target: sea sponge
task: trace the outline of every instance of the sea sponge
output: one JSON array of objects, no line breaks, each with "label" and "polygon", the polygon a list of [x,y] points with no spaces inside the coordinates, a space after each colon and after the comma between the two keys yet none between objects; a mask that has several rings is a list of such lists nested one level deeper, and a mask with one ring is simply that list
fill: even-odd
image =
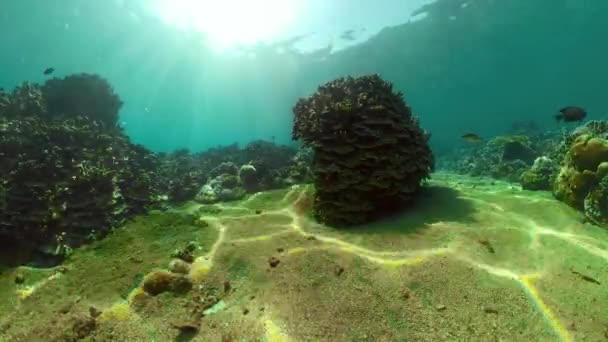
[{"label": "sea sponge", "polygon": [[155,271],[146,275],[144,278],[142,287],[145,292],[153,296],[166,292],[182,293],[187,292],[192,288],[192,281],[186,276],[179,274],[166,271]]},{"label": "sea sponge", "polygon": [[293,109],[295,115],[292,135],[293,139],[300,139],[315,152],[312,166],[316,191],[313,208],[314,214],[319,221],[334,225],[349,225],[367,222],[384,213],[392,211],[413,200],[423,180],[427,179],[434,166],[434,159],[428,144],[429,134],[421,129],[417,120],[413,117],[410,109],[405,103],[401,93],[395,93],[391,84],[383,80],[377,75],[341,78],[320,86],[314,95],[299,100]]}]

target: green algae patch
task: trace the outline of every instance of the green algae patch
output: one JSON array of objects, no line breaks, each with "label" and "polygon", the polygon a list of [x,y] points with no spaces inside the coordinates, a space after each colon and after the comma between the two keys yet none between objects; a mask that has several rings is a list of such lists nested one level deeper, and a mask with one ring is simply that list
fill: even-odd
[{"label": "green algae patch", "polygon": [[260,239],[269,238],[278,233],[289,230],[293,219],[285,214],[274,213],[263,215],[256,215],[244,217],[239,217],[231,219],[227,219],[223,222],[228,231],[227,236],[228,240],[245,239],[257,237]]},{"label": "green algae patch", "polygon": [[262,192],[251,195],[245,200],[240,202],[239,205],[246,208],[254,210],[274,210],[283,208],[287,203],[285,202],[286,196],[290,189],[281,189],[279,190],[275,190],[264,192]]},{"label": "green algae patch", "polygon": [[[141,282],[143,275],[156,268],[166,268],[171,259],[171,253],[194,240],[202,249],[196,252],[203,255],[217,239],[217,231],[205,224],[198,222],[196,216],[172,213],[154,213],[138,218],[124,226],[115,230],[104,239],[83,248],[75,250],[63,267],[64,272],[61,276],[49,280],[26,297],[18,300],[17,312],[10,312],[16,318],[10,322],[13,330],[8,333],[28,330],[29,320],[18,319],[34,309],[37,313],[37,322],[41,325],[52,320],[67,304],[85,302],[102,310],[111,306],[116,302],[124,301],[126,296]],[[10,294],[12,278],[2,276],[0,283],[0,291],[9,291],[9,295],[1,302],[14,302],[17,297],[14,293]],[[10,307],[2,311],[2,316],[8,315]],[[37,335],[28,335],[34,340]]]}]

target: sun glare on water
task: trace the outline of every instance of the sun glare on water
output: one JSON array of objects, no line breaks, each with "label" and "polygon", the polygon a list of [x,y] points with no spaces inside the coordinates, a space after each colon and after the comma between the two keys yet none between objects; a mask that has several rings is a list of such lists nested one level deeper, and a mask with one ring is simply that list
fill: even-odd
[{"label": "sun glare on water", "polygon": [[170,24],[181,28],[194,30],[204,33],[214,48],[222,50],[231,48],[237,45],[248,45],[263,41],[269,41],[278,37],[288,28],[295,18],[297,13],[296,0],[160,0],[157,6],[157,10],[162,19]]}]

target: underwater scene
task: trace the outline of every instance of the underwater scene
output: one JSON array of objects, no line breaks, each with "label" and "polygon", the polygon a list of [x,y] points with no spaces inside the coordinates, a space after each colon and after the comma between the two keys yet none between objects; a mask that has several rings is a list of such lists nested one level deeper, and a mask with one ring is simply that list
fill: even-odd
[{"label": "underwater scene", "polygon": [[0,342],[121,341],[290,342],[307,341],[608,341],[608,32],[608,0],[6,0],[0,10]]}]

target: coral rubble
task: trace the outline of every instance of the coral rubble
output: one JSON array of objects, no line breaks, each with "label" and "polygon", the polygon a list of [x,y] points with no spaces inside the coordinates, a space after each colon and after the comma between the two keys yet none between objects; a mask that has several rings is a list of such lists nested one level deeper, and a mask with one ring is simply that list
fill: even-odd
[{"label": "coral rubble", "polygon": [[423,180],[428,177],[434,166],[434,159],[428,144],[429,134],[422,130],[403,99],[402,94],[393,92],[392,85],[376,75],[355,78],[351,77],[338,79],[321,86],[314,95],[299,100],[293,109],[295,115],[292,136],[294,140],[300,139],[314,151],[313,170],[316,190],[314,209],[316,218],[325,223],[341,225],[359,224],[373,219],[382,213],[394,210],[403,204],[412,201]]}]

